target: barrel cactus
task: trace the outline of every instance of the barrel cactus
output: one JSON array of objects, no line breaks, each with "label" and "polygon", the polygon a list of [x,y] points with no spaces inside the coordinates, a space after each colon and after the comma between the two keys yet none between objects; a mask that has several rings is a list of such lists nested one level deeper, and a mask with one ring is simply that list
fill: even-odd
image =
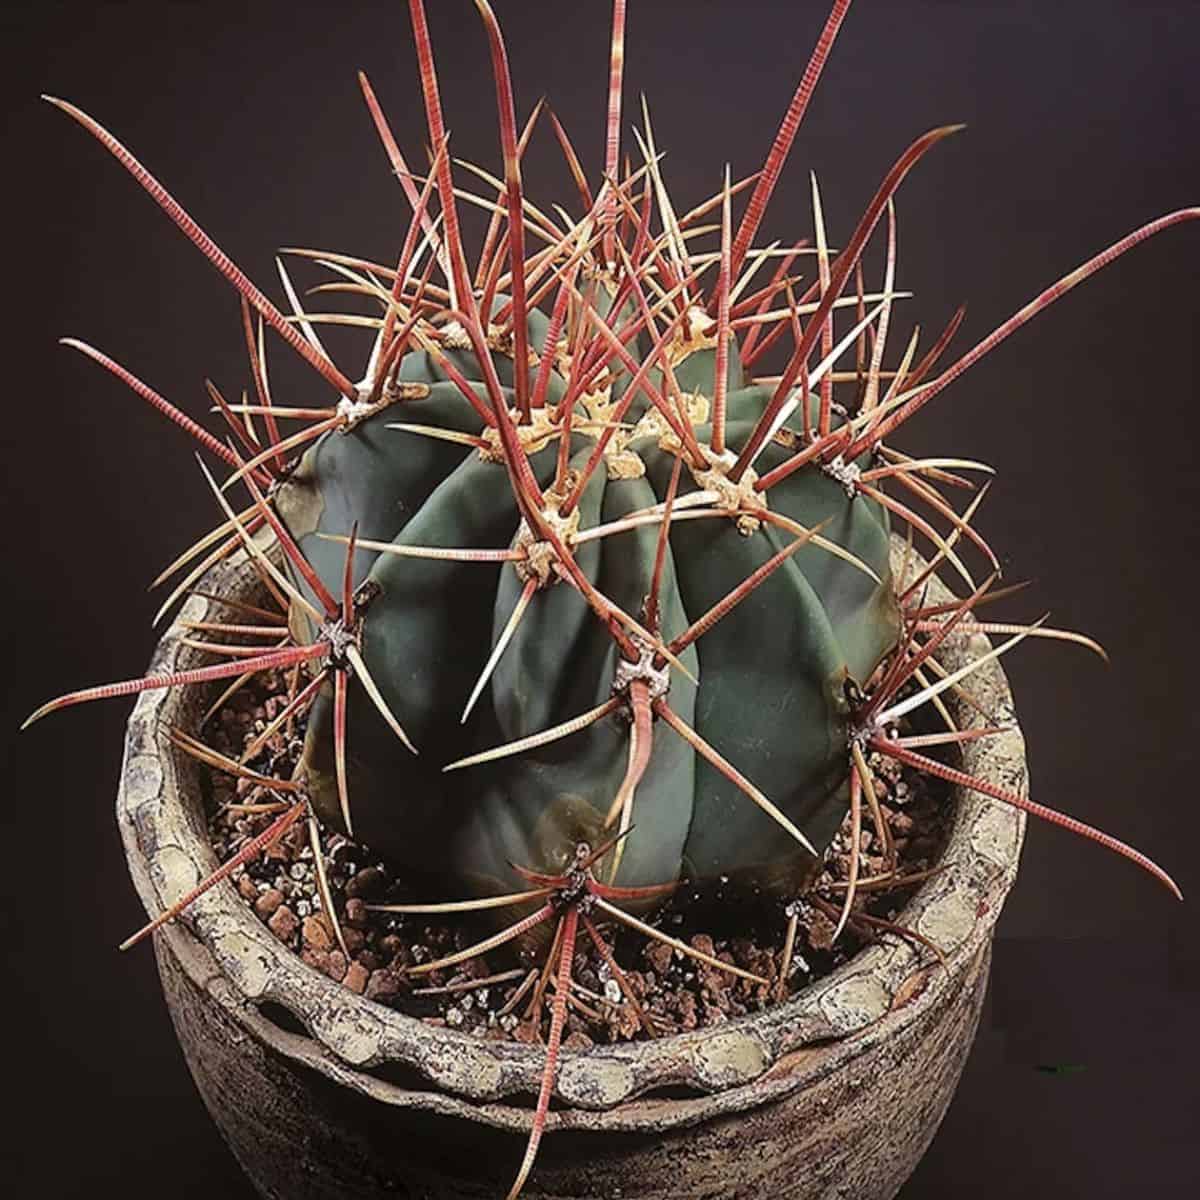
[{"label": "barrel cactus", "polygon": [[[399,360],[397,375],[412,398],[321,437],[275,494],[276,509],[330,592],[342,577],[345,534],[358,522],[354,577],[366,596],[359,633],[362,657],[386,704],[419,754],[398,738],[361,686],[348,691],[347,817],[338,796],[335,687],[328,683],[312,708],[305,754],[305,775],[319,811],[410,869],[471,890],[513,891],[512,861],[543,871],[561,870],[580,840],[598,845],[609,829],[636,826],[611,877],[631,887],[735,873],[794,890],[840,826],[847,802],[848,679],[864,681],[898,640],[900,619],[890,574],[888,512],[875,501],[859,502],[816,463],[793,472],[767,496],[751,485],[791,453],[773,442],[735,486],[721,470],[737,454],[715,451],[713,351],[698,337],[666,344],[677,430],[643,400],[632,377],[615,386],[602,376],[585,392],[561,360],[548,371],[562,399],[549,402],[529,366],[530,418],[524,422],[512,387],[499,392],[521,446],[523,494],[513,488],[499,439],[432,355],[419,350]],[[735,353],[730,355],[724,431],[729,447],[740,447],[770,401],[769,388],[744,385]],[[486,396],[485,375],[512,380],[511,338],[502,347],[448,366]],[[554,362],[554,346],[547,350],[530,319],[530,341]],[[641,376],[661,396],[663,371]],[[757,571],[766,576],[752,592],[738,592]],[[687,739],[691,731],[711,749],[700,754]],[[691,318],[699,330],[713,322],[698,309]],[[741,602],[706,619],[728,596]],[[479,447],[443,437],[448,433],[480,440]],[[801,416],[782,427],[801,437]]]},{"label": "barrel cactus", "polygon": [[[680,216],[664,183],[648,113],[636,135],[641,163],[622,167],[620,149],[625,0],[615,0],[604,172],[590,183],[563,128],[553,125],[579,189],[580,215],[553,219],[524,198],[520,162],[542,108],[518,131],[502,33],[487,0],[476,0],[492,50],[504,178],[473,169],[487,196],[456,187],[422,0],[410,0],[432,163],[424,176],[408,167],[365,76],[362,92],[413,212],[395,267],[314,251],[345,289],[379,304],[365,377],[355,384],[331,361],[281,265],[292,314],[284,316],[125,147],[79,108],[53,100],[104,144],[239,292],[255,403],[230,404],[212,387],[229,439],[208,432],[118,363],[83,342],[68,340],[186,430],[231,473],[215,490],[224,523],[181,558],[184,596],[209,566],[237,550],[249,555],[288,612],[284,640],[266,652],[206,641],[212,665],[79,691],[46,704],[31,718],[79,701],[292,667],[297,681],[282,719],[307,714],[304,756],[296,778],[272,781],[181,736],[180,748],[290,798],[277,818],[195,893],[218,882],[302,816],[317,816],[386,855],[429,895],[503,920],[489,947],[557,929],[545,972],[557,970],[544,1085],[516,1193],[529,1172],[549,1103],[577,933],[582,928],[612,957],[590,914],[596,910],[663,939],[641,918],[680,881],[733,877],[786,900],[802,893],[848,814],[856,844],[864,804],[875,805],[865,755],[874,751],[1065,825],[1134,859],[1177,893],[1162,869],[1120,841],[923,753],[988,730],[905,739],[896,722],[970,673],[937,674],[936,649],[954,629],[1011,635],[988,659],[1028,636],[1069,636],[1040,626],[993,626],[974,617],[996,575],[976,581],[959,553],[969,546],[997,564],[972,522],[981,494],[960,514],[942,493],[985,465],[960,458],[911,459],[890,446],[892,433],[956,378],[1049,303],[1146,237],[1200,213],[1186,208],[1143,226],[1055,283],[949,366],[939,366],[962,312],[920,357],[914,335],[890,371],[882,368],[897,299],[895,194],[909,170],[955,127],[932,130],[901,153],[838,253],[830,252],[814,179],[814,244],[755,246],[761,219],[850,1],[836,2],[762,169]],[[265,363],[268,325],[335,391],[326,408],[272,399]],[[914,581],[892,577],[892,527],[927,540],[934,557]],[[491,215],[476,267],[470,269],[456,207],[464,195]],[[862,285],[862,252],[879,227],[887,229],[886,271],[877,292]],[[950,607],[926,606],[920,585],[934,570],[953,573],[963,599]],[[782,372],[766,378],[754,368],[773,346],[782,352]],[[184,910],[188,896],[129,942]],[[249,493],[240,512],[228,500],[235,484]],[[735,225],[734,198],[751,194]]]}]

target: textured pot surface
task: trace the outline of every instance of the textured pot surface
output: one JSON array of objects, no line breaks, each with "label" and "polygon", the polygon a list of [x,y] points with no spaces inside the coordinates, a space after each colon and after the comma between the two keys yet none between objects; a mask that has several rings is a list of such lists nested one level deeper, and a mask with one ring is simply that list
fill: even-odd
[{"label": "textured pot surface", "polygon": [[[890,1200],[906,1180],[937,1130],[969,1052],[985,991],[992,929],[1016,870],[1025,818],[1002,804],[961,792],[941,873],[923,885],[898,919],[944,949],[948,971],[901,939],[886,938],[784,1005],[710,1030],[564,1055],[541,1156],[524,1195],[542,1200],[591,1197],[656,1200],[775,1196],[809,1200]],[[165,993],[188,1063],[211,1114],[260,1193],[275,1200],[493,1197],[505,1194],[521,1154],[542,1067],[540,1049],[482,1040],[425,1025],[353,994],[306,965],[274,939],[227,882],[200,898],[188,919],[158,933],[155,946]],[[134,881],[149,913],[160,912],[214,868],[195,763],[173,749],[160,730],[168,724],[195,731],[205,697],[175,691],[143,694],[130,720],[118,815]],[[1024,749],[1003,672],[992,662],[972,677],[972,694],[1012,732],[964,747],[966,769],[1025,793]],[[243,564],[215,570],[204,586],[212,594],[244,597],[257,588],[254,573]],[[175,625],[159,646],[151,670],[177,669],[199,661]],[[980,653],[982,640],[956,636],[943,647],[951,668]],[[217,602],[193,598],[180,615],[193,620],[223,610]],[[980,722],[966,709],[961,724]]]}]

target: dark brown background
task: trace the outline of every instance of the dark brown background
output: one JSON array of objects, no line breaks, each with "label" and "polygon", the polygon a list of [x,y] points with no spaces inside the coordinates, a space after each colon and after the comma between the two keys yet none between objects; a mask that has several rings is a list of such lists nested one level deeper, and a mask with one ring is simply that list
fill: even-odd
[{"label": "dark brown background", "polygon": [[[99,369],[54,344],[61,333],[81,336],[108,350],[195,415],[203,414],[202,376],[235,391],[244,380],[233,295],[99,147],[35,96],[53,90],[85,106],[137,150],[232,255],[274,295],[272,247],[297,243],[393,257],[405,214],[355,87],[354,69],[369,70],[405,148],[417,160],[423,135],[404,5],[138,3],[13,5],[6,9],[3,429],[9,683],[2,728],[57,691],[139,672],[153,647],[145,580],[212,517],[188,444]],[[1009,665],[1030,750],[1034,794],[1139,844],[1197,894],[1195,586],[1199,224],[1142,247],[1039,319],[938,400],[904,436],[905,448],[983,456],[1002,472],[979,523],[1018,577],[1038,580],[1014,612],[1088,629],[1113,651],[1112,669],[1060,645],[1023,646]],[[808,231],[807,168],[819,170],[833,240],[844,239],[881,175],[910,138],[938,123],[968,121],[969,129],[925,160],[899,193],[901,282],[918,295],[902,307],[896,344],[918,319],[930,336],[962,299],[971,302],[961,350],[1058,275],[1146,219],[1200,199],[1200,6],[1195,3],[927,3],[861,0],[851,12],[769,215],[769,236]],[[1000,924],[991,1006],[955,1105],[904,1199],[1127,1196],[1194,1180],[1197,966],[1195,915],[1126,863],[1054,829],[1032,827],[1018,886]],[[111,814],[126,704],[63,713],[18,739],[5,775],[4,922],[7,1137],[18,1148],[14,1196],[241,1197],[250,1194],[203,1112],[173,1041],[148,948],[123,959],[112,947],[140,921]],[[824,17],[825,4],[635,2],[631,4],[626,102],[647,91],[676,195],[685,203],[716,190],[726,155],[738,174],[758,166]],[[523,114],[544,89],[593,168],[600,158],[608,5],[500,0]],[[495,165],[492,91],[481,31],[468,0],[430,4],[455,152]],[[525,172],[533,196],[572,199],[551,138],[539,135]],[[277,395],[314,401],[313,381],[274,351]],[[361,369],[361,341],[331,338],[350,374]],[[1069,1076],[1039,1073],[1038,1064],[1083,1066]]]}]

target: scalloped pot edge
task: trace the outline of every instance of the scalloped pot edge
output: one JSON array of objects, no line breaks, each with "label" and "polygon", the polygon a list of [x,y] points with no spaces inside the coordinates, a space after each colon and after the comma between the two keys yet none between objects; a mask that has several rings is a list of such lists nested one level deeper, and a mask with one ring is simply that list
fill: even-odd
[{"label": "scalloped pot edge", "polygon": [[[708,1030],[563,1054],[555,1094],[566,1108],[551,1111],[548,1128],[662,1129],[748,1109],[793,1093],[897,1033],[971,974],[987,951],[996,919],[1016,875],[1026,818],[1023,813],[977,794],[955,790],[956,811],[941,873],[921,886],[898,919],[940,946],[948,959],[946,972],[899,938],[882,940],[784,1004]],[[199,898],[186,918],[158,932],[157,951],[174,955],[189,976],[255,1037],[285,1056],[381,1101],[447,1113],[508,1129],[528,1128],[531,1110],[497,1102],[537,1093],[544,1059],[537,1047],[489,1042],[426,1024],[358,996],[304,963],[269,934],[228,881]],[[218,864],[207,840],[196,763],[173,749],[159,730],[167,724],[195,730],[203,696],[174,691],[142,693],[129,721],[117,813],[133,880],[148,914],[155,915],[190,890]],[[1004,672],[993,660],[973,676],[972,692],[1011,732],[964,746],[965,769],[1026,795],[1025,751]],[[218,603],[193,596],[157,648],[150,670],[165,671],[196,665],[199,653],[181,644],[183,620],[203,620]],[[205,577],[204,589],[214,595],[247,596],[259,583],[245,560],[236,560]],[[952,636],[945,644],[945,663],[951,670],[981,653],[988,643],[978,636]],[[264,1015],[263,1004],[280,1006],[307,1029],[309,1038],[286,1032]],[[381,1067],[406,1069],[431,1090],[401,1088],[379,1077]],[[651,1094],[665,1088],[695,1093],[665,1105]],[[972,709],[954,714],[967,726],[980,723]],[[899,571],[902,545],[894,540],[895,569]],[[935,603],[950,596],[934,582]]]}]

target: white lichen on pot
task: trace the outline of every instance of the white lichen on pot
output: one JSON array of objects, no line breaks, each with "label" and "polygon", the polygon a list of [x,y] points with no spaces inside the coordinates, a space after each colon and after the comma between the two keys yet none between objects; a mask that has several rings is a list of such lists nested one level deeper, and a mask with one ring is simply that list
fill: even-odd
[{"label": "white lichen on pot", "polygon": [[[427,176],[409,168],[364,75],[361,90],[413,213],[395,265],[309,250],[336,278],[321,289],[371,300],[375,315],[305,312],[281,263],[289,316],[257,289],[138,160],[88,114],[52,98],[111,152],[239,293],[254,403],[231,404],[210,386],[228,435],[211,434],[103,352],[66,338],[188,432],[230,474],[219,484],[203,461],[223,522],[175,560],[165,611],[189,594],[162,671],[51,700],[29,720],[83,700],[183,688],[215,709],[257,671],[288,671],[289,699],[238,756],[206,745],[198,711],[143,698],[135,718],[123,802],[159,911],[128,947],[191,909],[210,957],[242,997],[284,1007],[338,1061],[364,1070],[399,1062],[452,1095],[489,1105],[517,1092],[538,1095],[510,1199],[531,1175],[550,1112],[551,1096],[610,1115],[647,1089],[676,1084],[718,1094],[703,1115],[761,1104],[766,1068],[816,1036],[870,1041],[895,1008],[919,1005],[910,959],[923,946],[940,955],[974,1019],[989,929],[1015,863],[1018,825],[997,818],[997,803],[1059,823],[1130,858],[1179,894],[1166,872],[1127,844],[1026,797],[1022,773],[999,770],[1016,734],[995,659],[1028,637],[1097,644],[1061,629],[980,621],[976,611],[1001,595],[998,559],[974,525],[987,464],[959,456],[911,458],[891,443],[902,423],[1036,313],[1141,240],[1200,214],[1185,208],[1141,227],[1059,280],[947,367],[941,363],[962,314],[922,353],[916,332],[888,359],[897,301],[895,192],[920,159],[959,127],[930,130],[899,155],[837,253],[830,250],[816,180],[812,185],[814,245],[755,245],[761,220],[850,1],[836,2],[761,170],[681,214],[668,193],[647,108],[635,133],[636,164],[620,153],[626,3],[614,0],[604,168],[589,180],[558,120],[550,117],[578,190],[578,215],[525,198],[520,163],[543,106],[518,129],[502,33],[487,0],[478,0],[494,71],[504,177],[456,163],[449,149],[423,1],[409,0],[432,157]],[[873,754],[988,798],[906,914],[905,941],[856,957],[869,965],[726,1032],[662,1039],[613,953],[612,929],[627,928],[724,975],[768,981],[656,926],[655,909],[683,883],[733,880],[791,907],[784,953],[835,835],[848,822],[848,878],[832,914],[834,941],[864,916],[860,896],[900,876],[868,760]],[[263,930],[228,910],[220,884],[295,828],[307,830],[326,935],[350,956],[320,843],[322,820],[387,856],[425,898],[388,911],[460,917],[477,928],[469,946],[405,968],[413,980],[487,952],[534,952],[527,1004],[545,1051],[485,1050],[308,979]],[[198,817],[170,786],[156,724],[175,751],[238,780],[238,811],[270,821],[212,873],[188,849]],[[638,1044],[558,1064],[568,1006],[582,1004],[574,953],[586,941],[636,1018]],[[272,396],[266,360],[267,325],[333,389],[329,400]],[[323,323],[361,325],[374,334],[358,384],[328,356],[316,328]],[[298,768],[280,777],[263,748],[298,719],[306,730]],[[459,202],[482,206],[490,224],[472,265],[459,224]],[[887,250],[877,291],[863,283],[862,254],[881,225]],[[174,932],[161,951],[168,991],[189,972]],[[862,877],[863,828],[868,818],[882,841],[878,873]],[[221,573],[235,557],[261,583],[260,594]],[[942,1107],[957,1074],[948,1050],[938,1096]],[[816,270],[805,292],[793,268],[803,254]],[[192,835],[163,836],[180,819]]]}]

